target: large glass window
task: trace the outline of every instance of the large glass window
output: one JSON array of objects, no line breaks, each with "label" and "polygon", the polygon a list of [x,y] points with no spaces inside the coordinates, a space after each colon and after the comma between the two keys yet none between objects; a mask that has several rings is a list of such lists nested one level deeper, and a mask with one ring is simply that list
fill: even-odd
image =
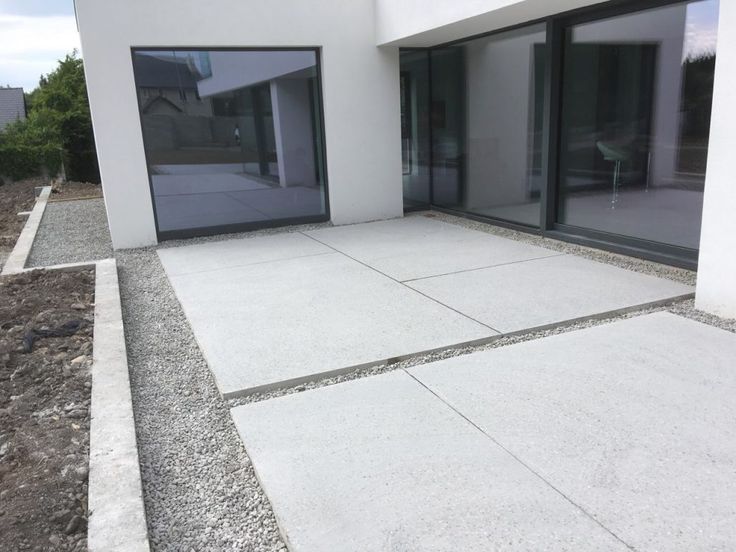
[{"label": "large glass window", "polygon": [[134,51],[133,57],[144,141],[159,235],[189,235],[249,227],[328,219],[322,146],[321,107],[317,52],[313,50],[284,51],[155,49]]},{"label": "large glass window", "polygon": [[546,39],[545,25],[537,25],[495,35],[432,51],[432,109],[434,200],[437,205],[527,225],[538,226],[540,221],[540,199],[542,187],[542,137],[544,108]]},{"label": "large glass window", "polygon": [[699,243],[712,95],[719,4],[717,0],[679,3],[576,25],[566,28],[563,64],[558,221],[565,224],[697,250]]}]

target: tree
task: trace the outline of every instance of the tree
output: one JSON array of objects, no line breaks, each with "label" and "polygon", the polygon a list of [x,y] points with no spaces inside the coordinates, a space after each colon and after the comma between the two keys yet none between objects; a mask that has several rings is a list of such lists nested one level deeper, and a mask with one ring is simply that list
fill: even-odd
[{"label": "tree", "polygon": [[28,111],[27,118],[7,126],[4,132],[0,133],[0,147],[32,148],[55,149],[63,153],[67,176],[71,179],[99,182],[93,131],[92,127],[82,60],[76,50],[61,60],[54,71],[40,78],[39,86],[26,96]]}]

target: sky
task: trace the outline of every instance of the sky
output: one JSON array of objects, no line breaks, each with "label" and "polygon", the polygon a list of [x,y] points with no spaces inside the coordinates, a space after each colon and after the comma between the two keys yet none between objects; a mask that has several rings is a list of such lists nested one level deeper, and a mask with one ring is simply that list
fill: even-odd
[{"label": "sky", "polygon": [[26,93],[37,87],[40,76],[54,70],[58,61],[74,49],[79,49],[79,40],[74,13],[73,0],[0,0],[0,86],[23,87]]}]

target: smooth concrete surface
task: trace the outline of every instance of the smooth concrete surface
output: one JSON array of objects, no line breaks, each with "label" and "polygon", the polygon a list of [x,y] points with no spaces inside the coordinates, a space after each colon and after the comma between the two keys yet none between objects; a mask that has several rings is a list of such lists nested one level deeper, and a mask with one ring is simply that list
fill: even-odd
[{"label": "smooth concrete surface", "polygon": [[250,265],[334,252],[330,248],[297,232],[293,233],[281,233],[270,236],[208,242],[180,247],[159,247],[158,254],[169,277],[197,272],[209,272]]},{"label": "smooth concrete surface", "polygon": [[[636,550],[700,551],[731,550],[736,542],[736,404],[733,399],[736,394],[736,335],[667,313],[658,313],[411,368],[410,373],[555,487]],[[360,437],[344,446],[377,447]]]},{"label": "smooth concrete surface", "polygon": [[332,251],[299,233],[272,236],[158,250],[161,260],[221,392],[225,397],[308,380],[319,374],[331,374],[404,356],[460,344],[487,340],[497,335],[494,331],[341,254]]},{"label": "smooth concrete surface", "polygon": [[736,2],[721,1],[719,5],[718,51],[716,59],[707,168],[699,260],[696,307],[726,318],[736,318],[736,215],[736,186],[734,182],[734,153],[736,149],[736,103],[733,98],[736,84]]},{"label": "smooth concrete surface", "polygon": [[147,552],[149,548],[129,378],[116,263],[114,258],[96,262],[93,360],[92,375],[88,502],[89,512],[87,542],[90,552]]},{"label": "smooth concrete surface", "polygon": [[557,252],[436,220],[422,214],[393,220],[315,230],[306,234],[347,255],[374,268],[396,280],[403,281],[551,256],[560,255]]},{"label": "smooth concrete surface", "polygon": [[559,323],[613,312],[649,304],[654,304],[691,294],[694,290],[689,286],[570,255],[551,257],[408,282],[409,286],[503,333],[526,331]]},{"label": "smooth concrete surface", "polygon": [[16,242],[13,249],[5,260],[0,273],[2,275],[17,274],[23,271],[27,260],[30,253],[48,201],[51,193],[51,186],[44,186],[39,193],[34,205]]},{"label": "smooth concrete surface", "polygon": [[400,371],[234,408],[232,415],[257,475],[269,499],[290,550],[295,552],[345,550],[376,551],[601,550],[612,551],[628,549],[618,540],[404,372]]}]

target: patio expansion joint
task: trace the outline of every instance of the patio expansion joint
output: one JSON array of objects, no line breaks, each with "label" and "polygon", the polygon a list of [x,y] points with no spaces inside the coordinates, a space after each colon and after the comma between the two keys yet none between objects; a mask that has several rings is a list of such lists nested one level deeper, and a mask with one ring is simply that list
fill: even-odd
[{"label": "patio expansion joint", "polygon": [[326,247],[383,276],[401,285],[406,289],[418,294],[435,303],[462,316],[463,317],[492,331],[496,334],[496,337],[501,337],[503,332],[464,313],[418,290],[413,288],[402,281],[398,280],[368,264],[355,258],[336,248],[304,232],[299,233]]},{"label": "patio expansion joint", "polygon": [[613,537],[628,549],[636,552],[637,549],[628,543],[601,522],[592,514],[566,494],[523,460],[463,413],[416,377],[407,369],[402,369],[406,374],[438,400],[482,434],[496,446],[502,450],[533,475],[575,508],[581,512],[594,523]]},{"label": "patio expansion joint", "polygon": [[554,257],[569,256],[569,253],[563,253],[555,252],[555,253],[548,255],[515,261],[484,266],[444,273],[433,275],[414,278],[400,281],[403,283],[412,283],[418,281],[453,275],[478,271],[487,269],[530,262]]}]

